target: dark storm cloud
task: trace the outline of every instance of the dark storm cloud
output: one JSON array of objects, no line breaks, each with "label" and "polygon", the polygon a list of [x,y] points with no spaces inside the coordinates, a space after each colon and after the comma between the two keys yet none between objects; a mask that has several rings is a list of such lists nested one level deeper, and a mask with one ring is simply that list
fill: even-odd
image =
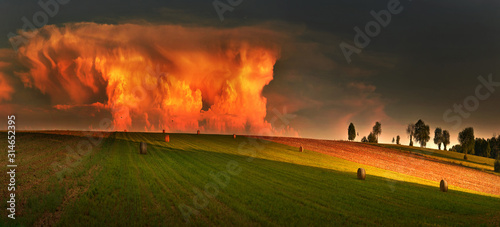
[{"label": "dark storm cloud", "polygon": [[[369,11],[378,12],[387,8],[388,1],[297,1],[257,1],[245,0],[232,11],[224,14],[225,21],[220,21],[211,1],[79,1],[73,0],[60,8],[59,14],[49,20],[49,24],[86,21],[116,24],[127,22],[134,23],[180,24],[187,26],[232,27],[258,25],[281,31],[291,37],[283,42],[281,59],[276,63],[274,80],[264,89],[264,94],[268,99],[268,112],[274,107],[288,106],[298,117],[293,126],[304,132],[303,136],[331,138],[344,138],[343,132],[350,120],[367,132],[375,120],[383,120],[383,126],[399,127],[422,118],[431,124],[432,129],[438,126],[448,128],[453,125],[444,121],[442,116],[445,111],[474,93],[480,75],[486,76],[492,73],[496,81],[500,81],[500,69],[496,66],[500,59],[500,1],[413,1],[401,0],[402,12],[391,17],[391,22],[358,54],[353,54],[351,64],[347,63],[339,47],[341,41],[353,45],[354,27],[364,28],[365,24],[374,20]],[[498,117],[500,113],[500,88],[486,100],[480,102],[479,108],[463,121],[463,128],[472,124],[482,136],[489,136],[495,132],[500,132]],[[1,21],[9,21],[0,28],[1,47],[10,48],[6,35],[22,27],[21,16],[29,18],[41,8],[33,1],[1,1]],[[16,90],[12,97],[31,96],[44,104],[44,96],[37,96],[33,90],[19,91],[22,84],[11,77]],[[386,129],[381,137],[387,136],[387,140],[397,134],[404,135],[404,128]],[[356,100],[361,103],[357,106],[347,100]],[[30,103],[17,98],[15,102]]]}]

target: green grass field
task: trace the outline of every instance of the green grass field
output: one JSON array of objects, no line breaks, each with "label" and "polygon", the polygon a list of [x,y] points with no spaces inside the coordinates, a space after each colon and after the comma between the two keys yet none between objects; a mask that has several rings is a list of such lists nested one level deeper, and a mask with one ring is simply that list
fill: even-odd
[{"label": "green grass field", "polygon": [[[170,134],[170,143],[164,142],[164,134],[142,133],[114,133],[99,143],[89,152],[70,153],[65,149],[67,145],[76,149],[84,138],[70,135],[54,135],[34,133],[22,133],[17,138],[19,171],[18,213],[15,221],[6,218],[5,204],[0,226],[26,225],[90,226],[135,226],[186,225],[186,220],[195,225],[287,225],[313,226],[338,225],[483,225],[500,226],[500,198],[479,194],[451,186],[448,193],[439,192],[438,183],[352,162],[307,150],[302,153],[297,152],[297,148],[239,136],[235,139],[227,135],[208,135]],[[356,180],[356,170],[360,167],[365,168],[368,174],[366,181]],[[139,142],[148,142],[148,155],[142,155],[138,153]],[[7,197],[6,186],[1,185],[2,199]],[[6,164],[6,155],[2,155],[0,161]],[[0,141],[0,146],[7,146],[6,141]],[[2,182],[7,182],[7,176],[2,176]]]}]

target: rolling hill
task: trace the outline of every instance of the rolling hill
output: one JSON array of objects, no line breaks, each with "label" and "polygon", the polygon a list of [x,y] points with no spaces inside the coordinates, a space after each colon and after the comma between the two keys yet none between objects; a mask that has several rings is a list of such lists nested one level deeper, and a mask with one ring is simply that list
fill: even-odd
[{"label": "rolling hill", "polygon": [[[347,160],[331,154],[335,150],[342,152],[347,149],[332,147],[330,151],[314,151],[306,145],[304,152],[299,152],[297,147],[261,139],[239,136],[217,135],[169,134],[170,142],[164,142],[164,133],[95,133],[87,137],[82,133],[53,133],[25,132],[19,134],[17,139],[18,181],[16,221],[12,221],[2,214],[1,225],[72,226],[104,225],[108,226],[209,225],[318,225],[500,225],[500,197],[496,194],[459,187],[450,183],[450,191],[444,193],[439,191],[439,183],[431,179],[374,166],[355,159]],[[367,177],[364,181],[356,179],[356,171],[358,167],[366,168]],[[139,155],[139,142],[148,143],[148,155]],[[351,143],[361,150],[371,150],[365,144]],[[444,167],[471,169],[441,162]],[[398,152],[393,149],[376,147],[391,154]],[[2,198],[7,196],[6,186],[1,188]],[[5,155],[0,158],[1,163],[7,162]],[[484,172],[498,180],[500,176]],[[1,182],[7,182],[8,178],[5,173]],[[6,141],[0,141],[0,146],[7,146]]]}]

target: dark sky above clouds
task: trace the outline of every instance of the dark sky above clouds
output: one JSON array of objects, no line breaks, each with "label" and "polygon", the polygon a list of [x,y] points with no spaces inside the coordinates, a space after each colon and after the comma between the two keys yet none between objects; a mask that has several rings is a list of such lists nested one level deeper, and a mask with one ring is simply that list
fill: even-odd
[{"label": "dark sky above clouds", "polygon": [[[289,125],[303,137],[334,139],[347,139],[347,126],[353,121],[359,133],[357,140],[369,133],[376,120],[382,123],[381,142],[389,142],[397,135],[401,135],[403,144],[409,143],[405,131],[406,125],[422,118],[431,128],[431,135],[436,127],[450,130],[452,143],[456,143],[459,130],[472,125],[478,137],[490,137],[500,131],[500,86],[494,86],[489,90],[483,86],[480,94],[492,94],[483,100],[471,98],[476,95],[476,87],[483,85],[478,77],[500,83],[500,2],[493,0],[476,1],[456,0],[422,1],[418,0],[384,1],[339,0],[333,1],[293,1],[275,0],[266,1],[244,0],[231,11],[225,12],[221,21],[213,5],[213,1],[181,0],[78,1],[72,0],[60,6],[57,15],[49,18],[49,25],[63,26],[68,23],[91,22],[98,24],[177,25],[190,28],[231,29],[246,27],[259,28],[275,32],[274,40],[280,45],[280,55],[274,66],[274,78],[261,92],[267,100],[267,120],[272,119],[274,110],[286,111],[294,116]],[[30,18],[42,8],[34,1],[0,0],[0,38],[0,62],[11,62],[0,66],[0,91],[5,83],[10,84],[11,90],[3,89],[4,95],[0,95],[1,115],[15,112],[24,118],[22,125],[28,129],[47,129],[58,128],[85,129],[95,124],[96,118],[110,116],[110,112],[102,111],[88,115],[83,107],[72,112],[53,109],[53,105],[69,103],[54,103],[54,98],[34,87],[27,87],[16,73],[27,66],[11,60],[15,56],[6,35],[23,27],[22,17]],[[391,15],[390,22],[372,37],[369,44],[350,57],[352,61],[348,63],[339,46],[344,43],[354,46],[355,26],[365,32],[365,25],[376,20],[370,13],[388,9],[388,2],[401,5],[401,13]],[[475,104],[473,100],[479,100],[477,108],[469,108],[470,115],[466,119],[453,111],[454,104],[464,104],[464,99],[469,101],[469,106]],[[105,102],[106,92],[101,92],[94,101]],[[453,110],[447,117],[442,116],[449,108]],[[430,140],[428,146],[434,146]],[[225,0],[219,1],[228,4]]]}]

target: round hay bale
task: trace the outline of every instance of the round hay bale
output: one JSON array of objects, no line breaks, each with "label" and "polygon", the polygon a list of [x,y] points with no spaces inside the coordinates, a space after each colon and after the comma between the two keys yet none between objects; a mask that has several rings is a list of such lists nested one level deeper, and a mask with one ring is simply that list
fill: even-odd
[{"label": "round hay bale", "polygon": [[236,139],[236,134],[233,134],[233,138]]},{"label": "round hay bale", "polygon": [[197,130],[197,134],[200,135],[200,130]]},{"label": "round hay bale", "polygon": [[143,142],[141,142],[140,145],[140,154],[146,154],[147,152],[147,144]]},{"label": "round hay bale", "polygon": [[357,178],[361,180],[365,180],[366,176],[366,171],[362,168],[358,168],[357,173]]},{"label": "round hay bale", "polygon": [[299,148],[299,152],[303,152],[304,149],[303,146],[300,146]]},{"label": "round hay bale", "polygon": [[170,135],[166,135],[165,138],[165,142],[169,142],[170,141],[169,136]]},{"label": "round hay bale", "polygon": [[440,181],[440,190],[443,192],[447,192],[448,190],[448,186],[447,182],[443,179]]}]

